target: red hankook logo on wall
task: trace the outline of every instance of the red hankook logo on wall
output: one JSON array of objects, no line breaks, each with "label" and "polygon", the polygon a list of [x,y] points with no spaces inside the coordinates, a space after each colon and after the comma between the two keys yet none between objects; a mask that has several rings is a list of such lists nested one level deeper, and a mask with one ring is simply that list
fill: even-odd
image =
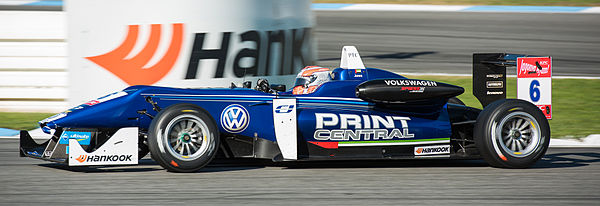
[{"label": "red hankook logo on wall", "polygon": [[160,24],[152,24],[149,38],[144,47],[138,54],[131,58],[125,59],[133,49],[138,39],[139,25],[129,25],[127,35],[124,41],[115,49],[107,53],[98,56],[84,57],[114,74],[125,82],[130,85],[151,85],[162,79],[172,68],[178,58],[182,46],[183,36],[183,23],[176,23],[172,25],[172,35],[170,44],[164,56],[155,65],[148,67],[144,67],[156,53],[161,37],[161,31],[162,29]]}]

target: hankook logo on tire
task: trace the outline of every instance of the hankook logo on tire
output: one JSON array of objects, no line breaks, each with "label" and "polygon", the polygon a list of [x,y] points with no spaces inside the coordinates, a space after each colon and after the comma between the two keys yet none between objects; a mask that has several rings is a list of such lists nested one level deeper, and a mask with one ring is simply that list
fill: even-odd
[{"label": "hankook logo on tire", "polygon": [[250,121],[249,114],[246,109],[242,106],[237,104],[233,104],[226,107],[221,114],[220,122],[222,126],[227,132],[234,133],[240,133],[246,129]]}]

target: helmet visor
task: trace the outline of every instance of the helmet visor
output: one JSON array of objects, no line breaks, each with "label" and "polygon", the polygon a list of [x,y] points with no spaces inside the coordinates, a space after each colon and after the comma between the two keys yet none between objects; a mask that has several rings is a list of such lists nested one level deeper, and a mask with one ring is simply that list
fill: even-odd
[{"label": "helmet visor", "polygon": [[300,86],[305,86],[310,83],[309,80],[309,78],[296,78],[296,80],[293,87]]}]

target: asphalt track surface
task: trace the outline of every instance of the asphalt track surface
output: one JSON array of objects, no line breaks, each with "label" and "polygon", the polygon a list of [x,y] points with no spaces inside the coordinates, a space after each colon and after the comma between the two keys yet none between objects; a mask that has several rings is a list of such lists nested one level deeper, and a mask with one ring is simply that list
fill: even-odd
[{"label": "asphalt track surface", "polygon": [[[319,63],[324,66],[334,67],[339,66],[340,51],[343,45],[356,45],[366,66],[380,68],[398,72],[472,74],[472,53],[486,53],[503,52],[547,56],[553,56],[553,75],[582,76],[600,77],[600,14],[557,14],[535,13],[475,13],[453,12],[410,12],[376,11],[316,11],[317,26],[314,32],[318,42]],[[509,69],[509,74],[514,74],[515,69]]]},{"label": "asphalt track surface", "polygon": [[18,157],[18,140],[0,139],[0,205],[24,204],[29,205],[121,205],[140,204],[147,205],[182,204],[189,205],[194,204],[213,205],[217,204],[256,205],[413,205],[480,205],[484,204],[519,205],[596,205],[600,199],[600,148],[551,148],[545,157],[531,169],[501,169],[489,167],[485,162],[477,160],[452,160],[370,161],[305,163],[294,165],[277,165],[267,162],[235,162],[212,164],[196,173],[169,173],[147,157],[138,166],[118,167],[80,167],[73,169],[54,163],[34,159]]}]

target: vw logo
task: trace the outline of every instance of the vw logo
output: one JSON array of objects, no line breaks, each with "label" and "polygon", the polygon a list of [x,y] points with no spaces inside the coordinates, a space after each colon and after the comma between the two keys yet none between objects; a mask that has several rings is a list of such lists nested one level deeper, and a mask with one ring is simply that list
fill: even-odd
[{"label": "vw logo", "polygon": [[249,123],[250,117],[249,119],[249,114],[246,109],[242,106],[237,104],[233,104],[226,107],[221,114],[220,122],[223,128],[228,132],[233,133],[237,133],[241,132],[246,129]]}]

